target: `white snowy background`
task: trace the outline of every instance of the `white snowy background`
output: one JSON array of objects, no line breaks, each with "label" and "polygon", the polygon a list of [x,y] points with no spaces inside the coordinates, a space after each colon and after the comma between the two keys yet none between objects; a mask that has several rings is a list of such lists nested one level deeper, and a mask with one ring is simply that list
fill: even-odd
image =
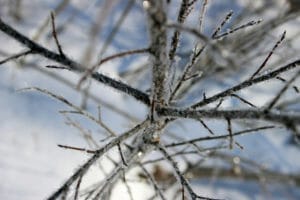
[{"label": "white snowy background", "polygon": [[[21,200],[43,199],[48,196],[66,180],[79,165],[89,158],[88,154],[59,148],[56,144],[64,144],[89,148],[77,130],[65,124],[66,120],[58,111],[69,109],[63,104],[45,95],[33,91],[17,92],[18,89],[34,86],[42,88],[63,96],[79,106],[83,95],[35,69],[35,65],[42,67],[52,62],[36,57],[30,56],[24,59],[32,60],[32,65],[24,66],[14,61],[0,66],[0,199],[7,200]],[[256,134],[238,138],[245,148],[243,154],[250,158],[256,157],[256,161],[267,164],[273,169],[283,172],[300,173],[299,147],[288,145],[288,135],[284,129],[281,133]],[[73,59],[80,61],[83,53],[88,43],[89,26],[96,18],[95,16],[102,5],[102,1],[88,1],[72,0],[70,6],[56,18],[57,25],[65,23],[74,11],[78,13],[72,23],[66,25],[66,29],[59,37],[65,53]],[[219,197],[227,199],[268,199],[269,194],[273,199],[300,199],[300,192],[293,186],[272,186],[268,188],[263,188],[254,182],[244,183],[224,179],[223,181],[213,182],[200,181],[197,187],[197,192],[206,196]],[[3,21],[7,22],[27,36],[32,37],[49,16],[51,12],[61,0],[23,0],[21,13],[22,17],[21,21],[16,21],[9,14],[8,1],[2,0],[0,4],[0,16]],[[145,20],[141,7],[136,4],[108,49],[106,55],[147,45],[147,36]],[[141,121],[146,115],[146,108],[129,97],[121,94],[98,83],[92,83],[90,91],[101,99],[126,111]],[[101,72],[117,79],[119,72],[125,71],[129,64],[131,69],[148,59],[141,55],[135,57],[120,59],[107,63],[101,68]],[[205,22],[206,30],[212,31],[214,23],[221,21],[214,18],[223,15],[231,9],[238,10],[244,1],[231,1],[225,3],[220,0],[213,1],[215,11],[209,13],[222,13],[209,17]],[[96,53],[100,50],[112,24],[118,19],[122,5],[121,1],[114,0],[113,6],[102,28],[101,34],[97,38]],[[103,107],[101,111],[103,121],[118,134],[133,125],[125,119]],[[12,39],[0,32],[0,46],[1,52],[15,54],[24,48]],[[99,141],[105,137],[101,128],[85,119],[78,118],[83,127],[90,130],[94,137]],[[49,24],[38,42],[56,51],[55,43],[52,38],[44,35],[51,35],[51,28]],[[152,194],[148,187],[141,184],[136,184],[133,189],[137,199],[144,199]],[[268,94],[257,95],[257,91],[253,90],[248,93],[249,100],[253,99],[257,105],[263,105]],[[69,72],[50,70],[76,83],[80,77]],[[113,199],[124,199],[125,188],[120,187],[114,190]],[[293,24],[283,27],[290,36],[299,31],[299,27]],[[97,104],[92,101],[88,101],[88,111],[97,115]],[[216,130],[226,128],[223,123],[208,122]],[[191,132],[200,126],[190,122],[190,126],[185,126],[185,132]],[[96,180],[100,175],[93,173],[87,180]],[[176,14],[177,6],[169,9],[171,15]],[[220,90],[219,86],[209,91],[213,93]],[[197,137],[196,133],[186,136],[190,138]],[[283,1],[278,1],[280,6],[284,7]],[[6,55],[2,54],[0,58],[4,59]],[[283,30],[276,30],[279,35]],[[272,15],[271,11],[264,16]],[[299,45],[299,41],[294,46]],[[97,60],[96,56],[93,61]]]}]

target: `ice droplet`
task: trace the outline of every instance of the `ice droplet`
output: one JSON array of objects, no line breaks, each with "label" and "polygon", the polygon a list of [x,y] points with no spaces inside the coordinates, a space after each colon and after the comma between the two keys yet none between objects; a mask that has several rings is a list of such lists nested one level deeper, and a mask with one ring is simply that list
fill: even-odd
[{"label": "ice droplet", "polygon": [[138,154],[138,155],[140,158],[143,154],[143,152],[139,151]]},{"label": "ice droplet", "polygon": [[143,8],[147,10],[147,8],[148,10],[150,6],[150,2],[148,0],[144,0],[143,3]]},{"label": "ice droplet", "polygon": [[240,158],[238,157],[234,157],[233,160],[234,164],[238,164],[236,165],[240,164]]}]

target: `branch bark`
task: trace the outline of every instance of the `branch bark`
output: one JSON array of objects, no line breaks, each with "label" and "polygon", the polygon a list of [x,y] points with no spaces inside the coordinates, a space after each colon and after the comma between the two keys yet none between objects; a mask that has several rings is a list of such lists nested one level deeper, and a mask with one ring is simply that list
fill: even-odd
[{"label": "branch bark", "polygon": [[161,105],[165,105],[169,96],[168,80],[169,76],[168,77],[169,71],[169,66],[167,52],[167,36],[165,24],[166,24],[166,17],[164,1],[162,0],[148,0],[145,9],[147,14],[148,22],[148,27],[150,39],[150,44],[151,64],[153,68],[152,71],[152,98],[154,102]]},{"label": "branch bark", "polygon": [[[0,30],[4,33],[13,38],[30,49],[34,53],[39,54],[44,57],[54,61],[70,68],[68,69],[75,72],[83,73],[85,70],[83,66],[65,56],[56,53],[38,44],[19,32],[9,25],[4,22],[0,19]],[[147,105],[150,105],[150,101],[149,96],[145,93],[126,84],[120,81],[117,81],[111,78],[100,73],[95,72],[91,75],[93,79],[117,90],[127,94],[133,97],[139,101]]]}]

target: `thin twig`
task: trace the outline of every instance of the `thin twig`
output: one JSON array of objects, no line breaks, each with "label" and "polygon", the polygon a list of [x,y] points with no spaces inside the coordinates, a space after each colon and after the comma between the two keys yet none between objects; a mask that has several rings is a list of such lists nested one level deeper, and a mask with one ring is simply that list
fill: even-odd
[{"label": "thin twig", "polygon": [[59,144],[57,146],[61,148],[63,148],[73,150],[80,151],[93,154],[97,152],[95,150],[91,150],[83,148],[76,147],[67,145],[63,145]]},{"label": "thin twig", "polygon": [[165,158],[165,159],[169,161],[175,172],[182,186],[186,188],[189,194],[193,200],[200,199],[209,200],[213,200],[213,198],[206,197],[198,195],[195,193],[187,179],[184,176],[180,171],[178,167],[178,165],[176,161],[170,156],[165,147],[160,144],[156,144],[157,148],[158,148]]},{"label": "thin twig", "polygon": [[[98,67],[104,63],[114,59],[119,58],[130,55],[136,54],[147,53],[149,50],[149,48],[143,48],[141,49],[131,50],[123,52],[118,53],[107,57],[102,59],[98,62],[96,66]],[[78,87],[79,89],[81,85],[93,72],[94,70],[95,72],[96,67],[85,70],[87,71],[81,78],[78,83],[77,89]]]},{"label": "thin twig", "polygon": [[216,29],[213,33],[211,37],[211,38],[215,39],[215,38],[221,30],[226,23],[230,20],[233,14],[233,13],[232,9],[229,13],[227,13],[226,17],[224,19],[221,23]]},{"label": "thin twig", "polygon": [[28,88],[24,88],[18,91],[35,90],[42,93],[46,94],[62,102],[74,109],[84,116],[95,122],[101,126],[103,128],[112,136],[116,136],[116,134],[107,126],[100,120],[97,119],[87,112],[83,110],[79,107],[75,105],[63,97],[59,95],[53,93],[47,90],[36,87],[32,87]]},{"label": "thin twig", "polygon": [[45,66],[46,68],[55,69],[66,70],[70,70],[70,68],[62,66],[51,65],[47,65]]},{"label": "thin twig", "polygon": [[273,108],[280,98],[285,92],[294,81],[298,78],[300,74],[300,69],[285,85],[272,100],[269,104],[267,108],[269,110]]},{"label": "thin twig", "polygon": [[79,191],[82,180],[82,176],[79,177],[75,190],[74,199],[75,200],[79,199],[78,198]]},{"label": "thin twig", "polygon": [[202,125],[205,129],[207,129],[210,134],[215,135],[214,133],[207,125],[202,119],[198,119],[198,120]]},{"label": "thin twig", "polygon": [[189,33],[195,36],[205,43],[208,44],[212,43],[211,42],[208,38],[197,30],[197,29],[189,27],[176,23],[170,23],[166,24],[166,27],[171,28],[175,28],[175,29],[184,31]]},{"label": "thin twig", "polygon": [[166,200],[165,196],[163,195],[163,191],[159,188],[158,184],[155,179],[148,171],[144,166],[144,163],[140,164],[139,165],[146,175],[152,184],[156,193],[159,195],[162,200]]},{"label": "thin twig", "polygon": [[21,52],[11,56],[1,61],[0,60],[0,65],[1,65],[12,60],[15,60],[19,58],[30,54],[34,54],[34,51],[30,50],[26,50],[26,51]]},{"label": "thin twig", "polygon": [[197,110],[185,109],[165,108],[158,108],[157,111],[158,115],[164,117],[174,117],[183,118],[194,119],[198,120],[202,118],[227,119],[236,120],[242,119],[257,120],[263,120],[285,124],[289,124],[291,123],[296,124],[300,124],[300,113],[283,112],[279,113],[275,111],[270,111],[266,112],[266,111],[262,109],[258,110],[249,109],[241,110],[221,110],[209,109]]},{"label": "thin twig", "polygon": [[74,183],[77,179],[85,174],[92,164],[93,165],[98,159],[98,158],[105,154],[108,150],[117,145],[117,144],[131,136],[143,128],[148,122],[146,119],[145,121],[144,121],[128,131],[124,133],[107,144],[101,148],[97,150],[96,151],[94,155],[85,163],[70,176],[65,183],[50,196],[47,200],[55,200]]},{"label": "thin twig", "polygon": [[243,98],[238,95],[234,94],[229,95],[238,99],[244,103],[254,108],[257,108],[257,106],[256,106],[250,102]]},{"label": "thin twig", "polygon": [[52,34],[54,39],[60,55],[64,57],[65,57],[65,54],[63,52],[57,36],[56,28],[55,23],[55,19],[54,12],[51,12],[51,20],[52,30]]},{"label": "thin twig", "polygon": [[[299,88],[295,85],[292,86],[292,87],[295,91],[296,93],[300,93],[300,92]],[[276,79],[282,81],[283,82],[287,82],[285,79],[279,76],[277,76]]]},{"label": "thin twig", "polygon": [[[212,136],[203,137],[194,139],[181,142],[168,144],[166,146],[167,148],[171,147],[175,147],[179,146],[193,143],[202,141],[213,140],[225,139],[229,137],[229,135],[227,134],[224,135]],[[261,127],[255,128],[245,130],[232,133],[232,137],[249,133],[254,133],[258,131],[263,130],[272,129],[276,127],[274,126],[265,126]]]},{"label": "thin twig", "polygon": [[202,7],[200,12],[199,23],[199,32],[202,32],[202,28],[204,23],[203,24],[204,20],[204,17],[205,15],[208,2],[208,0],[204,0],[202,4]]},{"label": "thin twig", "polygon": [[[199,149],[199,148],[196,150],[187,151],[183,150],[175,153],[169,155],[172,157],[184,155],[189,155],[194,154],[199,155],[199,153],[202,153],[215,151],[223,149],[228,149],[228,146],[224,146],[216,145],[218,146],[203,149]],[[144,165],[151,164],[158,162],[163,161],[166,159],[163,157],[159,158],[150,160],[142,161],[144,162],[140,163]],[[194,145],[196,143],[194,142],[190,142],[185,144],[186,145],[190,144]],[[173,143],[171,144],[175,144],[177,143]],[[165,146],[168,148],[170,147]],[[185,147],[188,148],[188,147],[189,146]],[[177,145],[180,146],[182,145]]]},{"label": "thin twig", "polygon": [[117,146],[118,148],[118,150],[120,154],[121,159],[124,165],[124,166],[128,166],[128,165],[125,158],[124,154],[121,147],[121,146],[120,142]]},{"label": "thin twig", "polygon": [[[49,59],[57,62],[63,65],[70,67],[70,70],[77,72],[84,72],[85,70],[80,64],[68,58],[47,49],[38,44],[14,29],[9,25],[4,22],[0,19],[0,30],[24,45],[36,53],[41,55]],[[124,83],[115,80],[111,78],[100,73],[95,72],[91,75],[93,79],[122,92],[130,95],[149,106],[150,104],[150,100],[148,95]]]},{"label": "thin twig", "polygon": [[[76,90],[76,83],[72,83],[71,81],[66,79],[66,78],[59,75],[43,68],[39,68],[35,63],[25,63],[26,67],[28,67],[44,74],[62,83],[67,86],[71,89]],[[122,110],[114,105],[101,99],[97,96],[93,94],[89,93],[88,92],[88,97],[95,102],[102,105],[103,106],[108,108],[116,113],[117,113],[124,117],[124,118],[132,120],[133,122],[137,122],[139,121],[138,118],[134,117],[134,116],[129,114],[123,110]]]},{"label": "thin twig", "polygon": [[227,126],[228,132],[229,134],[228,133],[229,137],[229,149],[233,149],[233,136],[232,129],[231,120],[227,118],[226,120],[227,122]]},{"label": "thin twig", "polygon": [[123,181],[127,189],[128,195],[129,193],[130,200],[134,200],[132,191],[130,187],[126,178],[126,174],[124,170],[123,171]]},{"label": "thin twig", "polygon": [[[183,0],[181,3],[180,9],[177,17],[177,21],[179,24],[183,24],[189,13],[190,13],[190,9],[189,0]],[[169,58],[172,62],[173,61],[178,45],[181,32],[177,30],[175,30],[172,37],[171,42],[171,47],[169,53]]]},{"label": "thin twig", "polygon": [[197,48],[197,45],[194,49],[193,53],[188,64],[185,66],[181,76],[177,82],[177,83],[174,88],[170,95],[169,102],[170,102],[174,99],[176,94],[182,85],[184,81],[188,80],[187,79],[188,74],[191,69],[197,61],[198,61],[199,57],[204,50],[205,48],[205,46],[204,46],[200,49]]},{"label": "thin twig", "polygon": [[222,34],[215,36],[214,39],[218,39],[217,40],[229,35],[235,32],[245,29],[245,28],[260,24],[263,21],[261,20],[253,21],[255,20],[251,21],[247,23],[233,29],[230,29],[226,32]]},{"label": "thin twig", "polygon": [[[104,45],[103,46],[98,54],[100,58],[100,60],[94,65],[90,68],[86,70],[86,71],[81,78],[78,85],[78,87],[79,89],[81,85],[87,78],[87,77],[91,76],[93,72],[95,72],[98,67],[101,66],[98,64],[102,62],[101,61],[103,55],[107,49],[107,48],[112,41],[119,29],[122,23],[123,23],[132,7],[134,2],[134,0],[130,0],[127,4],[125,8],[122,13],[117,22],[114,26],[108,37],[105,41]],[[102,20],[101,18],[100,20]]]},{"label": "thin twig", "polygon": [[99,63],[97,63],[98,66],[113,59],[118,58],[119,58],[135,54],[147,53],[149,50],[149,48],[139,48],[141,49],[130,50],[118,53],[104,58],[99,61]]},{"label": "thin twig", "polygon": [[253,85],[276,77],[280,74],[286,71],[288,71],[294,68],[296,68],[299,64],[300,66],[300,59],[293,62],[287,64],[283,66],[276,70],[270,72],[266,74],[260,76],[256,78],[249,80],[249,79],[239,84],[210,97],[206,98],[199,102],[192,105],[191,108],[195,108],[203,106],[213,102],[221,98],[223,98],[230,95],[235,92],[239,91],[245,88],[249,87]]},{"label": "thin twig", "polygon": [[250,78],[250,80],[254,78],[265,66],[269,60],[270,58],[273,54],[277,47],[281,44],[285,37],[286,33],[286,31],[284,31],[281,37],[276,43],[273,47],[272,49],[267,56],[263,62],[259,67],[253,74]]}]

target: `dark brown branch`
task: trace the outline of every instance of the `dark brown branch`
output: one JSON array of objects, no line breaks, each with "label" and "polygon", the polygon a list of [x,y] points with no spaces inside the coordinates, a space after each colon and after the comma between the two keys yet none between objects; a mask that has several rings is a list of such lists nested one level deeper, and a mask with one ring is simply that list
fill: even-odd
[{"label": "dark brown branch", "polygon": [[285,124],[300,124],[300,113],[295,113],[283,112],[279,113],[274,111],[256,110],[249,109],[241,110],[217,110],[211,109],[203,110],[199,110],[183,109],[183,110],[172,108],[161,108],[156,111],[160,116],[169,117],[174,117],[195,119],[197,120],[201,118],[227,119],[235,120],[238,119],[262,120],[270,121]]},{"label": "dark brown branch", "polygon": [[214,133],[207,125],[202,119],[198,119],[198,120],[206,130],[208,130],[209,133],[213,135],[216,135]]},{"label": "dark brown branch", "polygon": [[[294,90],[296,93],[300,93],[300,92],[299,88],[295,85],[292,86]],[[277,76],[276,79],[282,81],[282,82],[286,82],[286,79],[283,78],[279,76]]]},{"label": "dark brown branch", "polygon": [[97,150],[96,151],[94,155],[85,163],[78,169],[74,172],[72,176],[70,176],[66,182],[49,197],[48,200],[55,200],[74,183],[77,179],[85,174],[92,164],[93,165],[98,159],[98,158],[105,154],[108,150],[117,145],[117,144],[131,136],[143,128],[148,122],[149,121],[143,121],[143,122],[139,124],[133,128],[114,139],[103,147]]},{"label": "dark brown branch", "polygon": [[176,84],[174,89],[173,90],[170,95],[169,102],[170,102],[174,99],[176,94],[180,88],[182,86],[183,82],[187,80],[188,73],[189,73],[191,69],[197,61],[198,61],[199,57],[204,50],[205,48],[205,46],[198,50],[196,45],[193,53],[189,63],[185,66],[182,74]]},{"label": "dark brown branch", "polygon": [[[34,53],[40,54],[44,57],[57,62],[65,66],[67,66],[73,71],[81,73],[85,71],[83,67],[78,63],[66,57],[60,55],[45,48],[31,40],[4,22],[0,18],[0,30],[6,34],[29,48]],[[99,73],[96,72],[92,74],[92,78],[106,85],[124,93],[128,94],[132,96],[146,105],[150,105],[150,101],[148,95],[126,84]]]},{"label": "dark brown branch", "polygon": [[243,170],[239,173],[237,173],[232,169],[228,169],[217,167],[207,167],[201,166],[188,171],[194,179],[211,178],[216,171],[217,171],[217,178],[230,179],[234,179],[250,181],[252,180],[256,181],[260,181],[262,177],[263,178],[273,183],[276,182],[281,183],[279,184],[284,184],[292,182],[296,184],[298,186],[300,186],[300,176],[297,174],[287,174],[279,172],[277,172],[269,170],[264,170],[260,173]]},{"label": "dark brown branch", "polygon": [[226,129],[228,129],[229,139],[229,149],[233,149],[233,136],[232,129],[231,120],[227,118],[227,120],[226,118],[228,128]]},{"label": "dark brown branch", "polygon": [[27,55],[35,53],[31,50],[27,50],[22,52],[21,52],[11,56],[1,61],[0,60],[0,65],[1,65],[12,60],[14,60]]},{"label": "dark brown branch", "polygon": [[244,103],[254,108],[257,108],[257,106],[256,106],[250,102],[243,98],[235,94],[233,94],[229,95],[238,99]]},{"label": "dark brown branch", "polygon": [[[127,4],[121,15],[116,24],[113,28],[100,51],[98,54],[101,59],[94,65],[90,68],[88,68],[81,78],[78,84],[78,88],[80,88],[81,84],[94,72],[95,72],[98,67],[100,67],[102,61],[102,57],[105,52],[107,49],[107,48],[112,41],[119,29],[121,25],[126,18],[129,12],[133,5],[134,1],[135,0],[130,0]],[[96,34],[92,37],[94,37],[93,40],[96,38]],[[99,17],[101,17],[103,12],[101,12]],[[103,20],[100,18],[97,19],[101,21]]]},{"label": "dark brown branch", "polygon": [[147,170],[144,166],[144,164],[139,164],[139,165],[146,175],[152,184],[154,188],[156,193],[159,195],[162,200],[166,200],[166,199],[163,194],[163,193],[159,187],[158,184],[155,179]]},{"label": "dark brown branch", "polygon": [[80,177],[79,178],[77,182],[76,188],[75,189],[74,200],[77,200],[78,198],[79,191],[82,180],[82,176]]},{"label": "dark brown branch", "polygon": [[299,76],[300,74],[300,69],[285,85],[278,93],[274,98],[269,104],[268,108],[266,109],[270,109],[273,108],[280,98],[289,87]]},{"label": "dark brown branch", "polygon": [[[211,136],[203,137],[190,140],[176,143],[167,144],[166,147],[173,147],[180,146],[188,144],[190,144],[202,141],[213,140],[225,139],[229,137],[229,134],[224,134],[226,135]],[[261,127],[245,130],[241,131],[233,133],[232,132],[232,137],[249,133],[254,133],[258,131],[263,130],[275,128],[275,126],[263,126],[265,127]]]},{"label": "dark brown branch", "polygon": [[128,165],[125,158],[124,154],[122,150],[121,145],[119,142],[117,145],[118,146],[118,150],[120,154],[121,159],[124,165],[124,166],[128,166]]},{"label": "dark brown branch", "polygon": [[[177,17],[177,21],[179,24],[183,24],[186,18],[190,12],[189,11],[190,9],[189,0],[183,0],[181,3],[181,4],[178,16]],[[175,30],[172,37],[171,42],[171,47],[169,53],[169,58],[172,62],[173,61],[178,45],[181,32],[177,30]]]},{"label": "dark brown branch", "polygon": [[61,148],[73,150],[84,152],[94,154],[96,151],[83,148],[82,148],[71,146],[58,144],[57,146]]},{"label": "dark brown branch", "polygon": [[58,39],[55,23],[55,17],[53,12],[51,12],[51,20],[52,30],[52,34],[54,39],[60,55],[64,57],[65,57],[65,54],[63,52],[60,44]]},{"label": "dark brown branch", "polygon": [[213,33],[211,37],[214,39],[218,34],[226,23],[230,20],[233,14],[233,11],[230,11],[226,16],[221,23],[216,29]]},{"label": "dark brown branch", "polygon": [[184,31],[189,33],[195,36],[205,43],[208,44],[212,43],[211,42],[206,36],[201,33],[196,29],[190,27],[184,26],[180,24],[174,23],[170,23],[166,24],[166,27],[171,28],[175,28],[175,29]]},{"label": "dark brown branch", "polygon": [[290,63],[283,66],[278,69],[266,74],[250,80],[247,80],[235,86],[210,97],[206,98],[199,102],[191,106],[191,108],[195,108],[203,106],[213,102],[221,98],[223,98],[230,95],[235,92],[239,91],[243,89],[251,86],[255,84],[260,83],[267,80],[274,78],[280,74],[286,71],[288,71],[292,69],[298,67],[296,66],[300,65],[300,59]]},{"label": "dark brown branch", "polygon": [[253,74],[250,78],[251,79],[253,79],[265,66],[273,54],[277,47],[281,44],[285,37],[286,33],[286,31],[284,31],[281,37],[276,43],[273,47],[272,49],[267,56],[263,62],[259,67]]},{"label": "dark brown branch", "polygon": [[115,54],[104,58],[100,60],[97,64],[98,66],[103,64],[103,63],[107,62],[116,58],[119,58],[135,54],[147,53],[149,50],[149,48],[140,48],[142,49],[138,49],[126,51],[118,53]]},{"label": "dark brown branch", "polygon": [[180,171],[178,167],[178,165],[176,161],[172,158],[165,148],[165,147],[159,144],[156,145],[159,150],[163,155],[167,161],[169,161],[173,168],[182,186],[186,188],[192,200],[200,199],[209,200],[213,200],[213,198],[212,198],[201,196],[195,193],[187,179],[184,176]]}]

